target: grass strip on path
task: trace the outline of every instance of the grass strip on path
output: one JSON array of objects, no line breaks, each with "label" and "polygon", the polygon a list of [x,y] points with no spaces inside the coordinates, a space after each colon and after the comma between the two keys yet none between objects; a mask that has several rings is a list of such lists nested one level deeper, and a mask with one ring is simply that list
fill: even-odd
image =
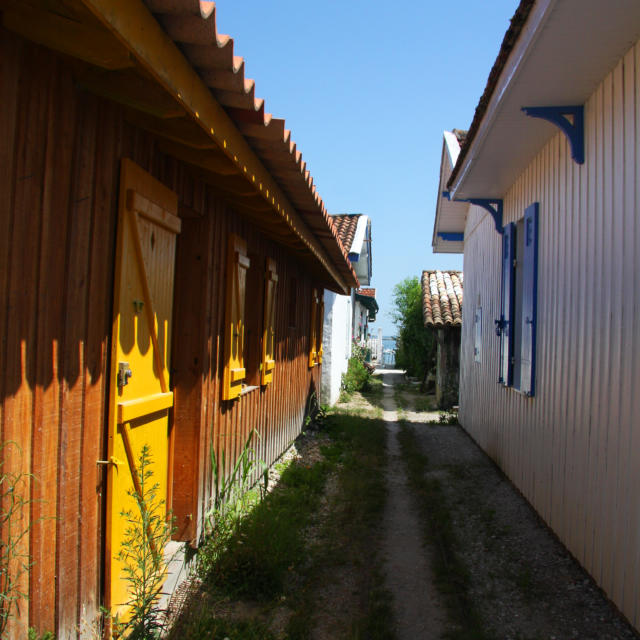
[{"label": "grass strip on path", "polygon": [[432,549],[433,567],[437,587],[442,595],[446,606],[450,625],[447,636],[450,640],[491,640],[483,628],[481,618],[470,595],[470,579],[467,569],[459,557],[458,546],[451,515],[440,480],[433,475],[429,475],[429,460],[422,452],[412,427],[399,417],[402,426],[398,436],[406,466],[409,485],[414,495],[424,529],[425,540]]},{"label": "grass strip on path", "polygon": [[[378,418],[336,413],[328,416],[316,438],[322,443],[320,456],[295,461],[282,471],[278,486],[229,527],[212,536],[198,551],[200,588],[190,599],[168,637],[183,640],[275,640],[279,639],[298,640],[309,638],[314,626],[322,620],[324,600],[341,587],[339,581],[333,586],[330,581],[347,570],[357,591],[355,606],[338,637],[350,639],[392,640],[393,636],[390,598],[383,585],[382,566],[378,553],[377,529],[384,509],[386,450],[384,422]],[[325,495],[329,483],[333,487],[331,495]]]}]

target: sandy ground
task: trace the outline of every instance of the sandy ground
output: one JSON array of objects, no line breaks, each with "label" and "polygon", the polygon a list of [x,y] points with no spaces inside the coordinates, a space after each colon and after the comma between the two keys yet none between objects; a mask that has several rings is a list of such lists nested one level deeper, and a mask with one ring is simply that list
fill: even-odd
[{"label": "sandy ground", "polygon": [[384,520],[382,524],[382,540],[387,588],[393,594],[398,640],[436,640],[441,637],[444,627],[443,609],[434,586],[429,559],[423,548],[421,528],[417,513],[411,499],[397,437],[399,429],[392,385],[404,381],[404,374],[398,371],[382,370],[384,394],[383,398],[384,416],[387,426],[387,441],[388,461],[387,486],[388,492]]}]

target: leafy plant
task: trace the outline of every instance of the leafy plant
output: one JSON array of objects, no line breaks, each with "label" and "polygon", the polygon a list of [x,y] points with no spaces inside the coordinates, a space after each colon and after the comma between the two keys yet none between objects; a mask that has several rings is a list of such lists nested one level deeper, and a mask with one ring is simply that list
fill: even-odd
[{"label": "leafy plant", "polygon": [[22,491],[27,489],[32,475],[19,471],[7,471],[5,465],[9,447],[14,447],[21,453],[19,446],[11,441],[0,444],[0,531],[4,532],[0,538],[0,637],[4,637],[9,621],[13,616],[13,610],[19,606],[19,600],[28,598],[28,594],[22,592],[20,585],[23,575],[29,572],[31,564],[29,555],[24,550],[24,540],[28,535],[32,524],[28,519],[28,510],[31,500],[24,497]]},{"label": "leafy plant", "polygon": [[252,444],[254,437],[260,439],[260,433],[254,428],[250,432],[247,438],[230,474],[225,475],[226,461],[226,455],[223,448],[218,458],[212,441],[210,445],[210,458],[214,481],[214,494],[213,505],[206,517],[207,526],[210,531],[214,528],[216,520],[230,513],[235,521],[244,509],[250,483],[257,465],[261,467],[265,493],[268,488],[269,477],[267,466],[262,459],[257,459]]},{"label": "leafy plant", "polygon": [[457,412],[450,412],[443,412],[439,415],[438,419],[438,423],[444,425],[458,425],[458,419]]},{"label": "leafy plant", "polygon": [[35,629],[29,627],[28,634],[28,640],[55,640],[55,634],[49,631],[46,632],[41,635],[39,635]]},{"label": "leafy plant", "polygon": [[166,517],[164,500],[158,496],[159,484],[153,481],[152,458],[149,446],[145,444],[142,448],[138,460],[138,487],[128,491],[128,495],[135,501],[136,509],[121,511],[120,516],[126,520],[127,525],[117,558],[123,563],[124,580],[127,582],[130,599],[126,604],[130,607],[129,619],[126,623],[116,618],[113,625],[119,635],[126,635],[129,640],[146,640],[159,637],[162,629],[162,612],[157,605],[166,574],[166,567],[164,559],[164,548],[169,541],[173,531],[173,520]]},{"label": "leafy plant", "polygon": [[394,309],[391,316],[398,328],[398,335],[396,343],[396,365],[400,368],[405,369],[408,375],[416,377],[424,381],[427,375],[435,366],[436,351],[437,347],[434,332],[424,327],[422,304],[422,292],[421,285],[417,277],[407,278],[395,285],[393,292],[393,299]]},{"label": "leafy plant", "polygon": [[372,374],[365,364],[366,358],[366,348],[354,341],[352,344],[351,356],[348,362],[347,370],[342,376],[342,382],[341,384],[342,390],[347,396],[357,391],[361,391],[367,389]]},{"label": "leafy plant", "polygon": [[321,428],[327,416],[328,406],[319,404],[316,392],[314,390],[308,397],[305,413],[304,424],[305,429],[310,428]]}]

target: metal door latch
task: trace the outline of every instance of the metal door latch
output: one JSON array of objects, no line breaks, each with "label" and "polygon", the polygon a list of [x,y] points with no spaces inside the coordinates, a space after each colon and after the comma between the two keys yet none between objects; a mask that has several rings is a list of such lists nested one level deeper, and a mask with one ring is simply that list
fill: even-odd
[{"label": "metal door latch", "polygon": [[117,387],[122,388],[129,384],[129,379],[133,375],[128,362],[119,362],[118,365],[117,382]]},{"label": "metal door latch", "polygon": [[122,461],[113,456],[111,456],[109,460],[98,460],[95,462],[99,465],[113,465],[117,467],[121,464],[122,464]]}]

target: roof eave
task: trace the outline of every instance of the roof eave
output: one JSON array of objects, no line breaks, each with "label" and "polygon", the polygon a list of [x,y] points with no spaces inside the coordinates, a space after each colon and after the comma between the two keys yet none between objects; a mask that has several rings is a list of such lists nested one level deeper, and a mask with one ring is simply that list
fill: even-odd
[{"label": "roof eave", "polygon": [[522,111],[522,107],[583,105],[604,77],[640,35],[640,4],[635,0],[618,0],[614,3],[603,3],[599,0],[523,0],[517,12],[524,8],[526,13],[512,43],[506,36],[475,115],[465,143],[447,185],[452,198],[501,198],[542,147],[559,130],[546,121],[529,117]]},{"label": "roof eave", "polygon": [[[247,187],[239,195],[244,198],[248,192],[261,203],[259,208],[268,213],[280,230],[275,236],[281,236],[284,231],[317,268],[313,267],[328,288],[343,293],[358,285],[358,280],[345,251],[335,234],[331,221],[295,146],[288,143],[284,134],[281,141],[290,152],[290,159],[297,168],[293,175],[298,175],[296,193],[307,194],[303,199],[306,208],[297,207],[291,200],[292,193],[268,168],[229,115],[234,109],[225,110],[190,62],[144,4],[139,0],[78,0],[78,4],[89,10],[102,26],[128,50],[136,69],[140,68],[163,90],[173,97],[177,106],[194,125],[199,137],[210,140],[210,146],[204,145],[193,149],[201,155],[207,155],[207,148],[217,158],[225,158],[239,180],[246,182]],[[200,3],[195,0],[197,19],[204,21],[213,3]],[[265,124],[273,120],[262,113],[262,101],[254,101],[256,112]],[[228,40],[216,37],[214,45],[223,49]],[[231,62],[232,72],[236,71],[237,61],[234,56]],[[201,158],[197,166],[206,171]]]},{"label": "roof eave", "polygon": [[439,184],[436,200],[436,212],[432,240],[433,253],[463,253],[464,249],[464,241],[463,241],[468,205],[464,203],[451,202],[443,193],[449,176],[460,151],[460,146],[456,137],[452,132],[445,131],[443,135],[443,143],[441,157]]}]

